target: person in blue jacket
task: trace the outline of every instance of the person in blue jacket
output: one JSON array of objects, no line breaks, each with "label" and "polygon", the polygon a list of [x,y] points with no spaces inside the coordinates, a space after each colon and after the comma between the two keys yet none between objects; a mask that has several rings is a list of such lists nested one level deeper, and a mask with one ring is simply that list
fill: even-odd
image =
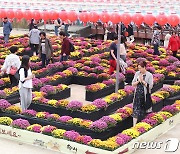
[{"label": "person in blue jacket", "polygon": [[10,33],[12,30],[12,25],[10,21],[9,22],[7,17],[5,17],[3,23],[3,29],[4,39],[5,43],[8,43]]}]

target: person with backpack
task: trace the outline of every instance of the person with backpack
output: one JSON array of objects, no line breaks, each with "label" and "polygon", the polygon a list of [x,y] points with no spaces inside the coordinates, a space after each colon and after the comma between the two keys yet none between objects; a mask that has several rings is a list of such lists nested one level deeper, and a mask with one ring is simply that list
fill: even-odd
[{"label": "person with backpack", "polygon": [[40,32],[38,29],[37,25],[34,25],[33,29],[30,31],[29,36],[30,42],[30,46],[32,53],[31,55],[36,55],[34,56],[38,55],[38,49],[40,38],[39,36]]},{"label": "person with backpack", "polygon": [[4,73],[8,74],[8,75],[10,79],[11,87],[17,86],[18,84],[17,80],[14,75],[15,75],[15,74],[20,67],[21,63],[19,56],[18,57],[15,53],[19,50],[18,49],[16,46],[12,46],[9,50],[10,50],[11,54],[7,56],[1,69],[3,75]]},{"label": "person with backpack", "polygon": [[72,53],[74,50],[74,46],[73,45],[68,38],[65,33],[65,32],[62,31],[59,33],[60,37],[60,38],[62,42],[61,53],[60,62],[65,61],[67,61],[71,51]]},{"label": "person with backpack", "polygon": [[22,62],[21,66],[19,70],[19,87],[20,99],[20,103],[22,110],[23,111],[28,110],[26,109],[30,106],[32,99],[32,89],[33,87],[32,80],[35,76],[36,75],[32,74],[30,66],[30,57],[28,55],[24,55],[22,58]]},{"label": "person with backpack", "polygon": [[46,39],[46,33],[44,32],[40,32],[39,36],[40,35],[39,53],[39,58],[42,59],[42,68],[43,68],[48,65],[53,55],[53,49],[50,41],[47,37]]}]

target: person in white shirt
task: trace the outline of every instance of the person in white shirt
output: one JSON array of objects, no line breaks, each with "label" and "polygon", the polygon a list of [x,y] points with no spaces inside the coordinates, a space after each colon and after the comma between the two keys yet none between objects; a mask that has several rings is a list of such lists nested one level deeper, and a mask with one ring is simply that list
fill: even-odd
[{"label": "person in white shirt", "polygon": [[12,87],[17,86],[18,84],[17,80],[14,75],[15,75],[12,70],[16,70],[16,71],[20,68],[21,62],[18,56],[15,54],[18,50],[19,49],[15,46],[13,46],[9,49],[11,53],[11,54],[7,56],[3,65],[1,69],[3,75],[4,73],[8,74],[9,78],[10,78],[11,86]]},{"label": "person in white shirt", "polygon": [[169,41],[171,37],[171,36],[168,31],[168,34],[166,34],[164,42],[164,47],[167,48],[168,48]]},{"label": "person in white shirt", "polygon": [[31,50],[33,53],[33,55],[38,55],[38,50],[40,39],[40,35],[39,37],[40,31],[38,29],[37,25],[34,25],[33,29],[31,30],[29,34],[30,44]]},{"label": "person in white shirt", "polygon": [[24,55],[22,58],[22,62],[19,72],[20,77],[19,84],[20,101],[20,106],[21,104],[22,111],[27,110],[27,109],[30,105],[32,100],[32,89],[33,87],[32,80],[35,76],[36,75],[32,74],[30,67],[30,61],[29,63],[30,57],[28,55]]}]

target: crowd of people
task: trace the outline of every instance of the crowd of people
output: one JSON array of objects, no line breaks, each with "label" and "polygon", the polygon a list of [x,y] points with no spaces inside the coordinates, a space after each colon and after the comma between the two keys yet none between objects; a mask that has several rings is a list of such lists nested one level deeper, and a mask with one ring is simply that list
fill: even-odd
[{"label": "crowd of people", "polygon": [[[30,57],[25,54],[22,58],[22,62],[16,54],[18,50],[17,46],[13,46],[9,49],[11,54],[7,56],[3,65],[1,69],[2,73],[5,73],[9,75],[10,80],[12,87],[17,85],[19,86],[19,90],[22,110],[26,110],[29,106],[32,100],[32,79],[36,76],[32,72],[30,66]],[[153,86],[153,75],[146,70],[146,61],[141,61],[138,65],[138,70],[135,74],[132,84],[135,88],[133,103],[133,109],[134,125],[139,121],[144,118],[145,114],[152,111],[152,106],[147,107],[143,104],[150,100],[149,95]],[[107,39],[113,41],[109,48],[110,53],[109,62],[110,66],[109,70],[109,74],[112,75],[116,69],[117,61],[117,55],[120,54],[120,65],[126,66],[127,43],[132,43],[135,41],[134,36],[133,24],[129,24],[127,28],[121,23],[121,35],[118,36],[112,27],[107,32]],[[45,32],[40,32],[33,18],[29,26],[29,44],[31,49],[32,55],[38,55],[42,62],[42,68],[46,67],[50,62],[53,58],[53,50],[52,45],[50,41],[47,37]],[[59,37],[62,42],[61,53],[59,61],[67,61],[69,57],[71,50],[72,44],[68,37],[69,36],[68,31],[69,23],[67,22],[62,23],[61,19],[57,19],[54,24],[55,24],[55,35],[59,36]],[[168,34],[165,36],[164,45],[167,50],[171,50],[173,52],[173,56],[178,58],[177,53],[180,48],[180,40],[178,35],[176,31],[172,31],[172,35]],[[160,43],[160,35],[161,27],[159,26],[155,26],[153,36],[151,42],[154,48],[154,55],[160,55],[159,49]],[[8,43],[10,33],[12,30],[12,26],[8,19],[4,17],[3,27],[4,39],[5,43]],[[61,26],[64,25],[64,30],[59,32]],[[120,67],[123,74],[126,74],[122,67]],[[118,45],[118,40],[121,42]],[[118,32],[118,26],[117,29]],[[120,37],[120,39],[117,38]]]},{"label": "crowd of people", "polygon": [[[27,54],[23,56],[21,62],[19,56],[16,55],[18,49],[15,45],[9,48],[11,54],[7,56],[3,65],[1,69],[1,75],[6,74],[8,75],[10,79],[11,87],[17,86],[17,84],[19,88],[20,100],[20,104],[23,111],[27,109],[29,106],[32,100],[32,90],[33,86],[32,84],[32,80],[35,76],[32,72],[30,66],[30,58]],[[38,55],[42,62],[42,68],[46,67],[50,62],[51,61],[53,61],[53,50],[52,45],[50,41],[47,37],[45,32],[38,30],[38,28],[37,24],[33,18],[29,26],[29,45],[31,49],[31,56],[35,55],[37,56]],[[60,58],[60,61],[66,61],[68,58],[70,54],[70,50],[71,44],[72,44],[68,38],[69,34],[68,33],[68,23],[65,23],[65,30],[59,32],[59,37],[62,42],[62,50]],[[8,44],[10,33],[12,30],[12,25],[10,21],[8,21],[8,18],[4,18],[3,25],[4,42]],[[55,27],[55,34],[58,35],[59,28],[61,25],[61,20],[58,19]]]}]

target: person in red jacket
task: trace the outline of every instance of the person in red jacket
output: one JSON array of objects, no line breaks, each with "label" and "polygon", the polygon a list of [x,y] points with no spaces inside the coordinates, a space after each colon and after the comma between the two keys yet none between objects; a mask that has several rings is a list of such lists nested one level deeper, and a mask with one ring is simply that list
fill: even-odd
[{"label": "person in red jacket", "polygon": [[167,49],[172,51],[173,52],[173,56],[177,58],[178,58],[177,54],[177,50],[178,51],[180,46],[180,42],[179,38],[174,30],[172,33],[172,35],[169,41],[168,48]]},{"label": "person in red jacket", "polygon": [[64,31],[62,31],[59,33],[60,37],[60,38],[62,41],[61,53],[60,62],[63,61],[67,61],[68,58],[70,54],[70,42]]}]

